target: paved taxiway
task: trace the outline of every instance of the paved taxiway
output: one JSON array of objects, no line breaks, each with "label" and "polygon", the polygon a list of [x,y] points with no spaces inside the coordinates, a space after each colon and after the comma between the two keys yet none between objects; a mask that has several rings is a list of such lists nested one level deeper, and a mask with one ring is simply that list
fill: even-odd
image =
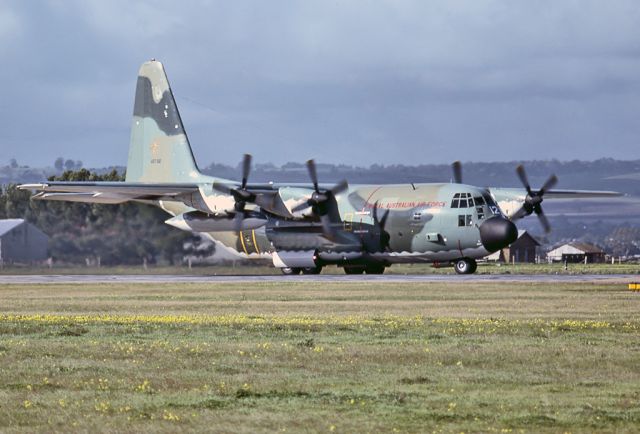
[{"label": "paved taxiway", "polygon": [[0,285],[7,284],[39,284],[62,283],[72,284],[79,283],[209,283],[232,282],[355,282],[361,281],[380,282],[542,282],[546,283],[563,282],[636,281],[640,280],[640,276],[634,275],[596,275],[592,274],[576,275],[465,275],[358,275],[322,275],[313,275],[287,276],[281,275],[178,275],[0,275]]}]

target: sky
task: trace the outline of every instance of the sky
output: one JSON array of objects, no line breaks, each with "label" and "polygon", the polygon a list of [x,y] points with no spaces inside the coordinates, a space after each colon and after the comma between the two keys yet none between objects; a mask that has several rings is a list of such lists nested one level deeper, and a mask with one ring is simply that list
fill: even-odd
[{"label": "sky", "polygon": [[40,1],[3,0],[0,5],[0,165],[12,158],[32,166],[52,165],[58,156],[80,160],[89,168],[126,164],[137,69],[150,57],[163,61],[199,166],[204,167],[211,163],[237,164],[245,153],[252,153],[256,163],[282,163],[316,158],[319,162],[355,165],[448,163],[452,161],[503,161],[536,159],[587,160],[602,158],[640,159],[640,1],[567,0],[319,1],[248,1],[76,0]]}]

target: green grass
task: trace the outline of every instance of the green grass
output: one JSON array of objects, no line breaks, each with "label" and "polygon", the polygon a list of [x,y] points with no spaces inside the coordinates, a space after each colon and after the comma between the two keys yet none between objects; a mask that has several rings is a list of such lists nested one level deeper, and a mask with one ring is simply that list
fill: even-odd
[{"label": "green grass", "polygon": [[517,283],[386,283],[382,282],[316,283],[293,282],[184,284],[3,285],[0,289],[0,432],[214,431],[219,432],[568,432],[638,432],[640,424],[640,293],[630,292],[622,281],[606,283],[521,284]]}]

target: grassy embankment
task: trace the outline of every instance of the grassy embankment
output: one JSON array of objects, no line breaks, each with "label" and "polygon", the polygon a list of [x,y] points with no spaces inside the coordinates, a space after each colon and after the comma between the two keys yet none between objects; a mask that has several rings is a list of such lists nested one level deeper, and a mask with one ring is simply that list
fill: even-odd
[{"label": "grassy embankment", "polygon": [[313,432],[637,432],[640,425],[640,293],[629,292],[623,283],[500,284],[418,283],[277,283],[198,284],[4,285],[0,289],[0,432],[136,431],[172,432],[187,430],[254,433],[262,431]]}]

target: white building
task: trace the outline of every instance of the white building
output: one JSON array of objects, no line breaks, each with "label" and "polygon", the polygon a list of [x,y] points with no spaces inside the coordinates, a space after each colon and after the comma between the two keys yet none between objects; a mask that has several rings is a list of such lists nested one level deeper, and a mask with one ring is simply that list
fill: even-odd
[{"label": "white building", "polygon": [[552,250],[547,253],[547,259],[552,262],[587,263],[601,263],[605,261],[605,252],[596,246],[586,243],[572,242],[560,246]]}]

